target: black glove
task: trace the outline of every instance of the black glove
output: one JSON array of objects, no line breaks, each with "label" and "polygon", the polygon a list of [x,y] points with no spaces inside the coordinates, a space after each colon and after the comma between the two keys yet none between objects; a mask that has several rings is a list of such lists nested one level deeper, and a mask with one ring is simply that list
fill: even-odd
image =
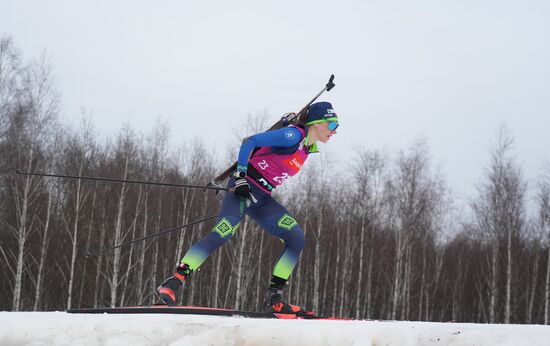
[{"label": "black glove", "polygon": [[242,172],[236,172],[232,175],[235,177],[235,192],[234,190],[235,195],[247,198],[250,198],[250,186],[247,180],[246,179],[246,173]]}]

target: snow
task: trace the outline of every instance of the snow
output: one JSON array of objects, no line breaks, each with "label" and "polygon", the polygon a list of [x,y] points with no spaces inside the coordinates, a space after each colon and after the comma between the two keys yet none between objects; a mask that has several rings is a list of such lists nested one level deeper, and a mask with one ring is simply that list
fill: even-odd
[{"label": "snow", "polygon": [[189,345],[197,346],[208,345],[374,345],[378,346],[441,345],[496,345],[513,346],[550,345],[550,326],[534,325],[497,325],[481,324],[413,322],[280,320],[226,317],[156,314],[115,315],[69,314],[62,312],[0,312],[0,345],[8,346],[15,345]]}]

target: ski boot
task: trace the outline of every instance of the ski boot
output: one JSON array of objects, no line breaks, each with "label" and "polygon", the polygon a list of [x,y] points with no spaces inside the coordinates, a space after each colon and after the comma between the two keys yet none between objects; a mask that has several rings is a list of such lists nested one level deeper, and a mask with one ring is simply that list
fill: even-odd
[{"label": "ski boot", "polygon": [[186,279],[191,273],[192,271],[187,264],[181,263],[177,266],[173,275],[165,280],[155,291],[157,295],[166,305],[171,306],[177,306],[176,298],[176,294],[180,287],[182,287]]},{"label": "ski boot", "polygon": [[264,308],[264,312],[274,313],[291,314],[302,315],[306,315],[311,314],[298,306],[292,305],[283,301],[282,297],[286,284],[286,280],[281,279],[277,277],[274,277],[271,282],[270,286],[267,291],[267,295],[266,302]]}]

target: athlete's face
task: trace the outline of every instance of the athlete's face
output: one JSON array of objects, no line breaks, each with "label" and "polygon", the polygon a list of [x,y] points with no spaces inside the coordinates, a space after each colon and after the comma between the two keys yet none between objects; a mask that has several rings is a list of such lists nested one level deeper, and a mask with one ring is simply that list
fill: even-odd
[{"label": "athlete's face", "polygon": [[331,130],[330,127],[334,125],[329,126],[329,122],[325,122],[317,124],[318,135],[318,139],[323,143],[326,143],[330,138],[333,135],[337,133],[337,129]]}]

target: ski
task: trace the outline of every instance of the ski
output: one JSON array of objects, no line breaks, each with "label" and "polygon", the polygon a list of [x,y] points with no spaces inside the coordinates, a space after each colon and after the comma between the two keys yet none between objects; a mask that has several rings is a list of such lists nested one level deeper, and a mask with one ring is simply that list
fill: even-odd
[{"label": "ski", "polygon": [[319,316],[311,314],[291,314],[273,313],[249,311],[221,308],[215,308],[195,306],[178,306],[156,305],[150,306],[135,306],[107,308],[87,308],[66,310],[67,313],[80,314],[167,314],[203,315],[214,316],[238,317],[271,319],[296,319],[319,320],[353,320],[350,318],[342,318],[326,316]]}]

